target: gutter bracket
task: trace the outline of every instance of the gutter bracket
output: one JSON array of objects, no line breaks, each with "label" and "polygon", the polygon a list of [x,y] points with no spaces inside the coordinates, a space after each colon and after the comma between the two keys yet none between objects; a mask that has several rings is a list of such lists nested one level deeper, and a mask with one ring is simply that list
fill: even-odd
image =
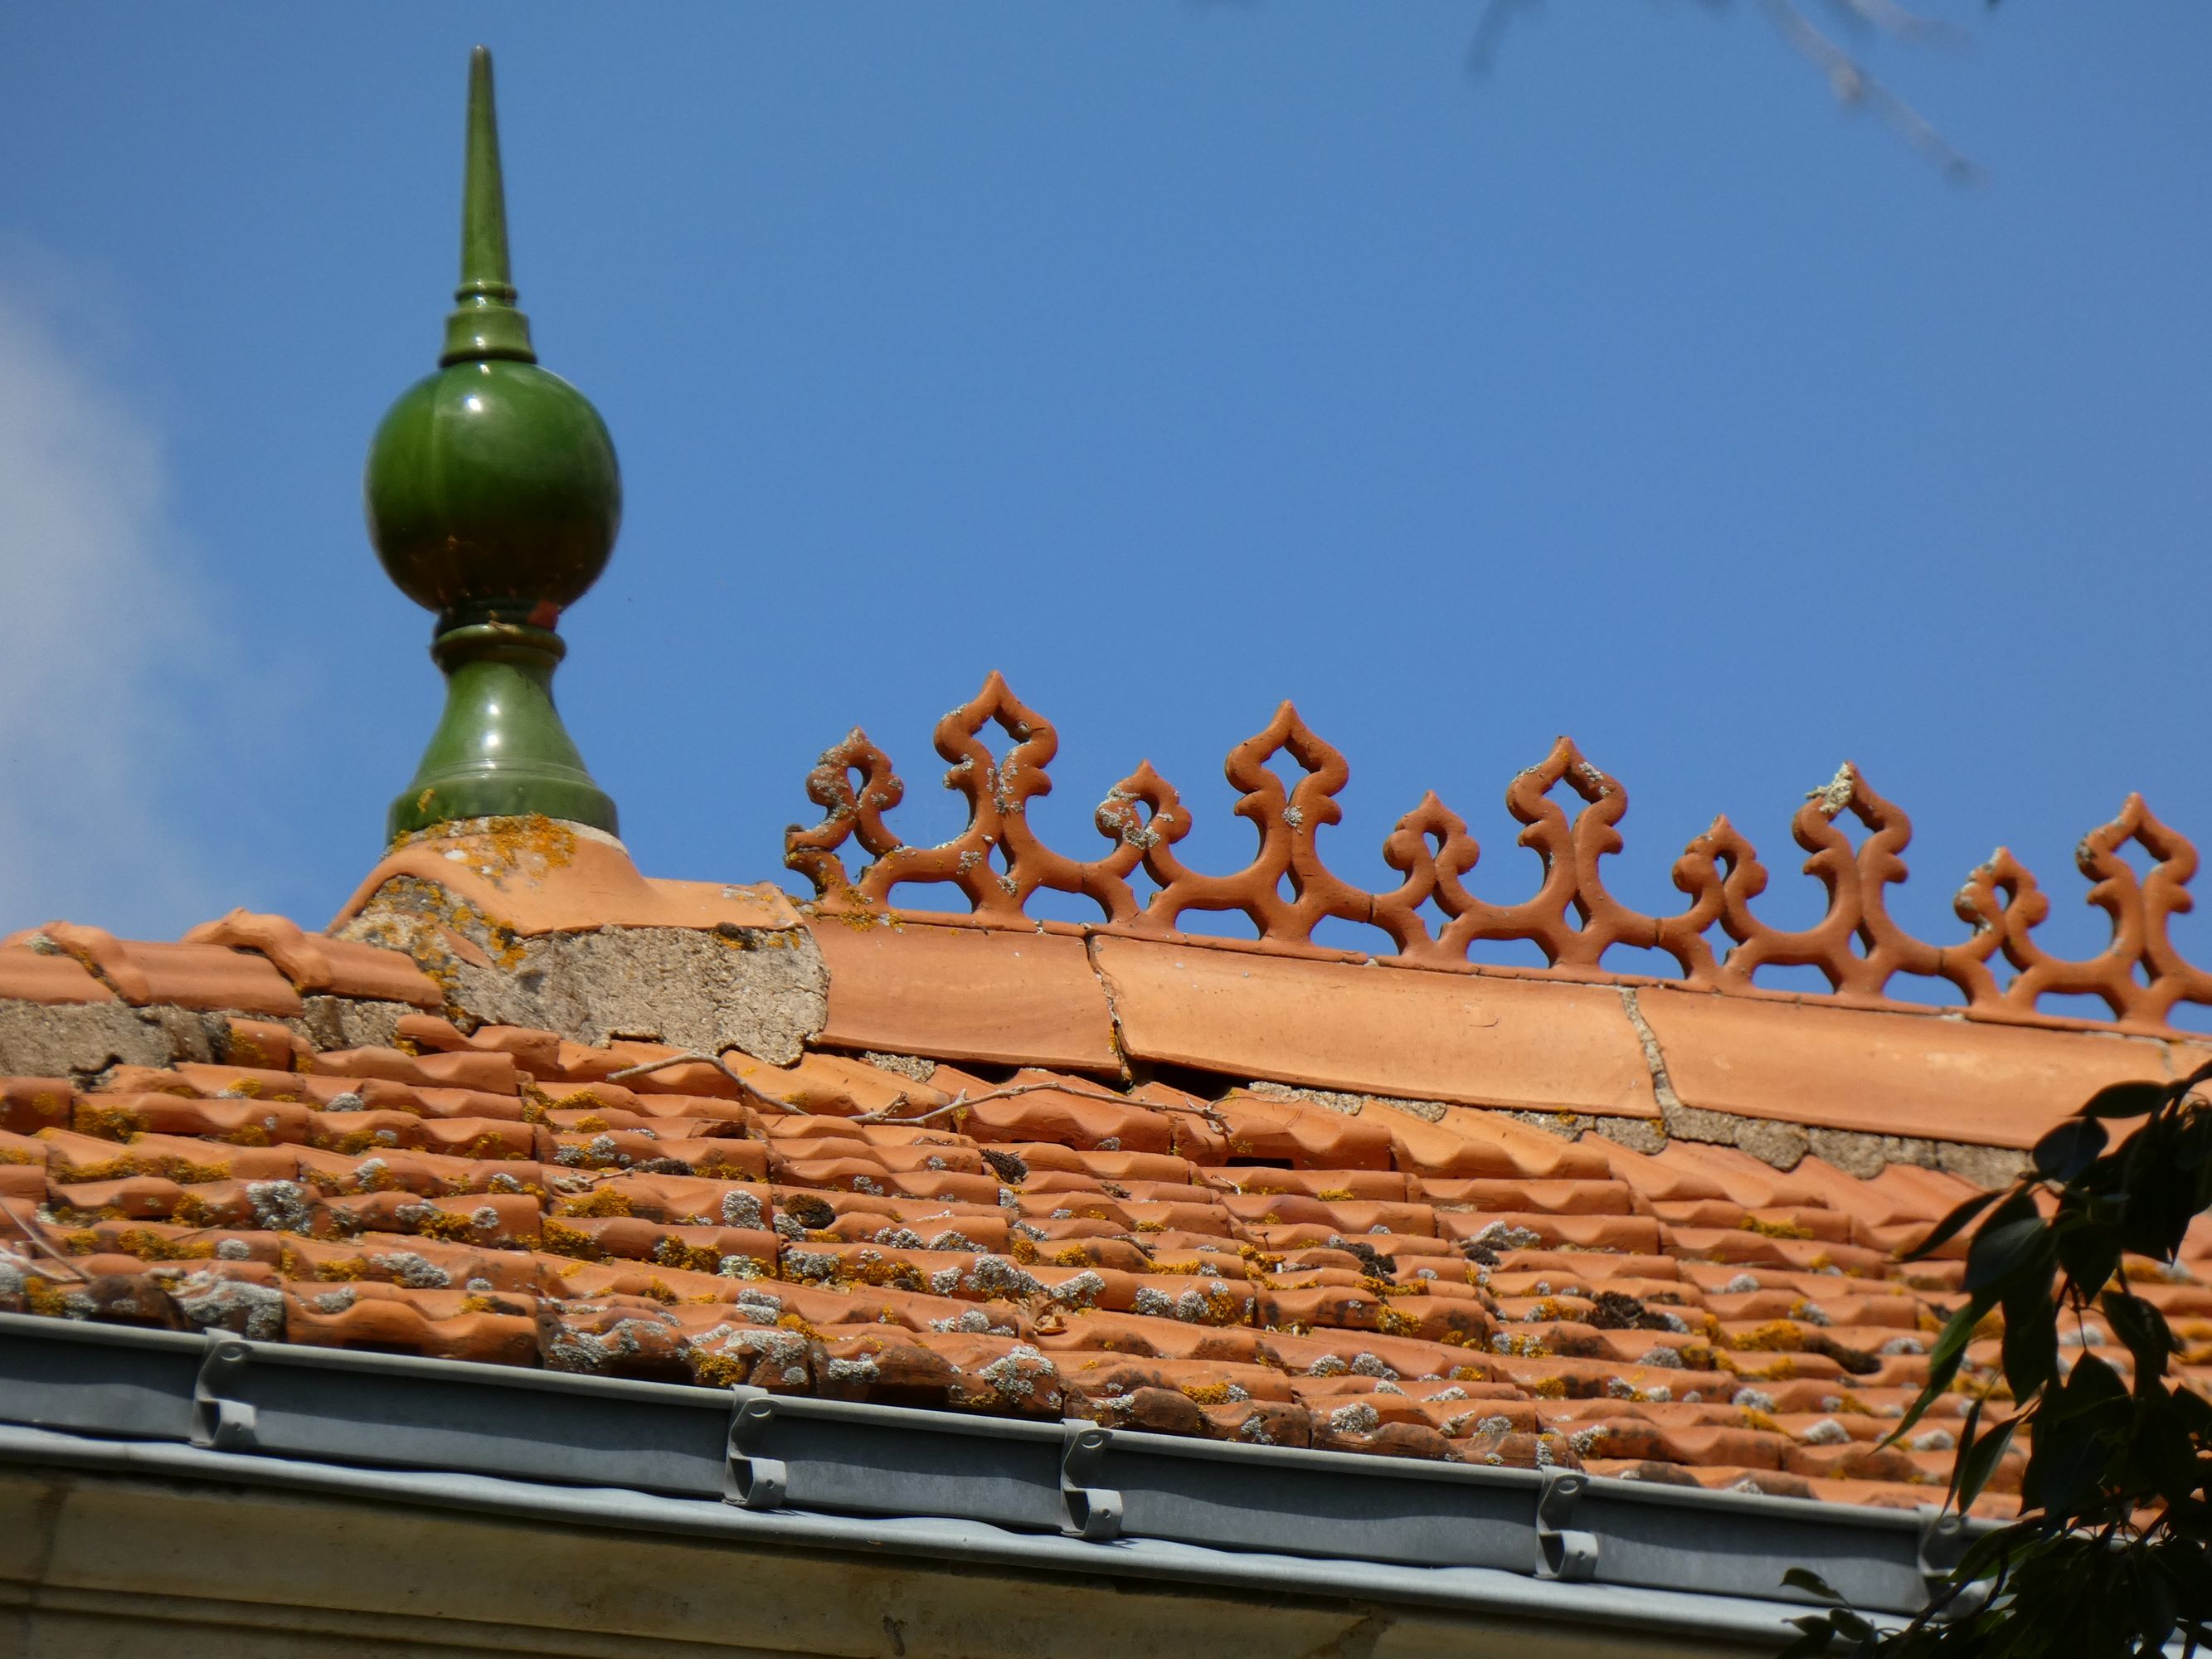
[{"label": "gutter bracket", "polygon": [[1574,1508],[1589,1484],[1587,1474],[1547,1466],[1540,1471],[1536,1520],[1538,1550],[1537,1577],[1564,1582],[1584,1582],[1594,1578],[1599,1556],[1599,1540],[1592,1532],[1568,1528]]},{"label": "gutter bracket", "polygon": [[764,1391],[742,1385],[732,1385],[733,1407],[728,1434],[728,1450],[723,1502],[749,1510],[772,1510],[782,1507],[787,1492],[788,1471],[784,1462],[758,1454],[775,1417],[775,1405]]},{"label": "gutter bracket", "polygon": [[1111,1443],[1112,1431],[1082,1419],[1068,1419],[1064,1423],[1060,1481],[1064,1515],[1062,1533],[1092,1542],[1109,1542],[1119,1535],[1123,1513],[1123,1501],[1119,1491],[1091,1484],[1101,1474],[1104,1453]]},{"label": "gutter bracket", "polygon": [[228,1334],[211,1333],[194,1384],[190,1443],[203,1449],[249,1452],[258,1449],[257,1413],[252,1404],[224,1396],[226,1390],[234,1388],[252,1358],[252,1346]]},{"label": "gutter bracket", "polygon": [[[1918,1567],[1931,1601],[1943,1593],[1946,1577],[1964,1557],[1969,1544],[1964,1516],[1946,1508],[1930,1515],[1920,1533],[1917,1554]],[[1968,1616],[1979,1609],[1990,1595],[1990,1587],[1984,1584],[1968,1585],[1954,1596],[1944,1616],[1946,1620]]]}]

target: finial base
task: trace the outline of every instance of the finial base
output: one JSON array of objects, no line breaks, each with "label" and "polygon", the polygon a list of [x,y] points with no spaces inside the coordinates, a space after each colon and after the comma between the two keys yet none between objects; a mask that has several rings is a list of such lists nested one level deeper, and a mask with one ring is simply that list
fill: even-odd
[{"label": "finial base", "polygon": [[490,620],[442,628],[431,650],[448,679],[446,708],[413,780],[389,810],[386,830],[392,838],[459,819],[538,815],[618,834],[616,804],[593,781],[560,719],[552,697],[551,675],[566,652],[564,642],[551,630],[521,623]]}]

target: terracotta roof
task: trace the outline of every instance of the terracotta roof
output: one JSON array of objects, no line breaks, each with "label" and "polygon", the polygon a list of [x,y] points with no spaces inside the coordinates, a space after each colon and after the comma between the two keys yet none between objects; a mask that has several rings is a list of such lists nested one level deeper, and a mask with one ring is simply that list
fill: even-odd
[{"label": "terracotta roof", "polygon": [[[457,826],[395,850],[327,934],[239,913],[162,945],[55,923],[0,943],[0,1062],[35,1073],[0,1084],[0,1310],[237,1333],[257,1339],[1135,1427],[1180,1435],[1522,1466],[1898,1507],[1935,1503],[1951,1466],[1945,1412],[1900,1449],[1875,1444],[1926,1375],[1925,1346],[1956,1295],[1960,1255],[1903,1267],[1894,1255],[2097,1084],[2186,1064],[2179,1035],[2056,1028],[1607,979],[1566,980],[1151,933],[1124,920],[1092,931],[890,913],[878,899],[796,908],[775,890],[647,881],[611,840],[552,823]],[[2200,1221],[2179,1272],[2152,1279],[2200,1385],[2212,1377],[2212,1232]],[[1982,1509],[2013,1504],[2002,1471]],[[1972,1375],[1995,1379],[1994,1335]]]}]

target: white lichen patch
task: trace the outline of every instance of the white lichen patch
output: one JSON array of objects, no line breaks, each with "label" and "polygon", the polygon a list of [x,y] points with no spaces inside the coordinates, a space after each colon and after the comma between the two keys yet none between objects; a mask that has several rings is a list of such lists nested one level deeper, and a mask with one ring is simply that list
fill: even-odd
[{"label": "white lichen patch", "polygon": [[719,1207],[724,1224],[740,1229],[758,1230],[763,1226],[763,1213],[759,1195],[741,1188],[733,1188],[723,1195]]},{"label": "white lichen patch", "polygon": [[1353,1401],[1333,1409],[1328,1415],[1329,1426],[1333,1431],[1340,1434],[1365,1434],[1372,1432],[1380,1426],[1382,1419],[1376,1407],[1364,1401]]},{"label": "white lichen patch", "polygon": [[369,1257],[370,1266],[390,1277],[393,1282],[411,1288],[423,1289],[447,1288],[451,1285],[451,1274],[416,1252],[392,1252]]},{"label": "white lichen patch", "polygon": [[306,1233],[312,1224],[313,1204],[306,1188],[295,1182],[282,1181],[249,1182],[245,1191],[258,1226],[266,1231]]}]

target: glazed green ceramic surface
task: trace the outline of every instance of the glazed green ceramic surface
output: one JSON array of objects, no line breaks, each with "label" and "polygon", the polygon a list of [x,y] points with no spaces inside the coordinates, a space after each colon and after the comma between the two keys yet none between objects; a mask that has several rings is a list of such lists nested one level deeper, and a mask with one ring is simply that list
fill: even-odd
[{"label": "glazed green ceramic surface", "polygon": [[567,382],[533,363],[495,359],[454,363],[417,382],[395,403],[373,440],[364,485],[370,537],[390,577],[408,596],[431,611],[449,613],[467,602],[505,601],[520,621],[543,603],[563,610],[588,589],[606,565],[620,522],[621,491],[617,458],[604,424],[589,402]]},{"label": "glazed green ceramic surface", "polygon": [[545,629],[486,623],[441,634],[432,650],[449,677],[446,708],[413,781],[391,806],[387,831],[393,837],[458,819],[539,813],[618,834],[617,815],[612,799],[597,787],[559,718],[551,691],[551,674],[566,650],[558,636]]},{"label": "glazed green ceramic surface", "polygon": [[372,441],[363,485],[368,534],[386,571],[402,592],[440,617],[433,654],[449,680],[446,709],[412,783],[392,806],[388,827],[394,836],[461,818],[540,814],[615,832],[615,805],[592,781],[554,705],[550,677],[566,649],[551,628],[603,572],[618,531],[622,495],[617,456],[600,416],[580,391],[537,364],[526,320],[514,305],[489,52],[478,46],[471,58],[460,281],[438,370],[408,389],[391,408]]}]

